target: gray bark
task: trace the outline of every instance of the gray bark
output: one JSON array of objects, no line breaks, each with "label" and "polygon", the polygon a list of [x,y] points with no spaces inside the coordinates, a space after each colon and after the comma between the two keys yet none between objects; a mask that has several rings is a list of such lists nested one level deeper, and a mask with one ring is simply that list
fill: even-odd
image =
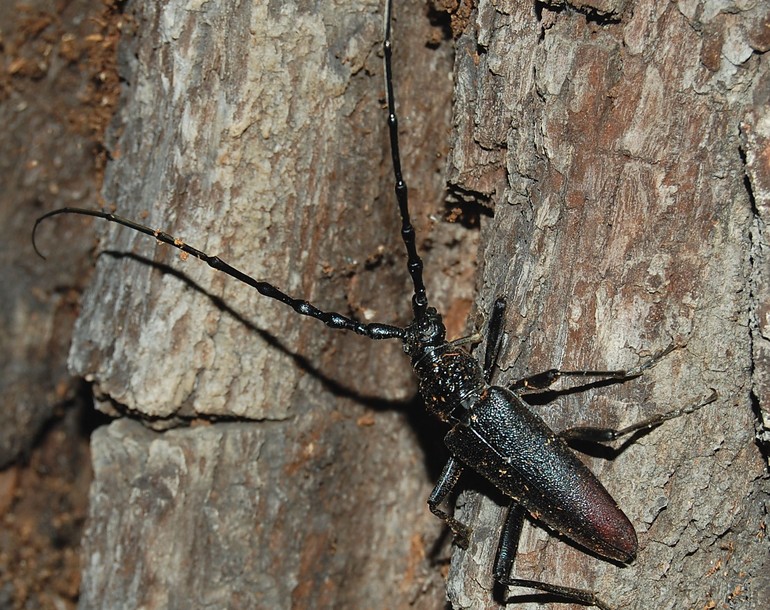
[{"label": "gray bark", "polygon": [[[456,48],[455,135],[449,178],[458,196],[484,202],[495,215],[482,226],[478,308],[487,309],[497,293],[509,296],[508,340],[497,381],[501,383],[548,369],[627,369],[673,341],[682,346],[642,378],[622,385],[566,396],[536,409],[558,430],[577,425],[621,426],[699,400],[715,387],[721,398],[715,403],[622,444],[614,460],[586,458],[637,528],[641,547],[636,561],[623,568],[592,556],[541,529],[525,528],[515,572],[517,576],[591,589],[617,608],[766,608],[770,597],[767,544],[767,436],[754,438],[759,414],[767,409],[767,240],[764,230],[768,210],[767,123],[768,119],[767,6],[729,4],[718,10],[708,3],[626,2],[480,2]],[[490,597],[491,571],[504,498],[470,491],[459,502],[462,518],[476,527],[470,550],[453,555],[449,591],[454,608],[496,608],[501,604]],[[540,608],[552,606],[524,603],[517,607]]]},{"label": "gray bark", "polygon": [[[103,239],[94,280],[85,296],[69,364],[93,383],[101,408],[127,417],[94,434],[94,475],[80,608],[289,608],[442,607],[446,590],[430,554],[441,527],[424,506],[437,466],[426,462],[425,448],[440,444],[440,434],[424,435],[410,399],[416,390],[398,342],[375,343],[308,320],[165,246],[125,230],[104,224],[92,227]],[[133,2],[120,60],[126,87],[109,146],[115,160],[107,169],[104,197],[109,207],[177,235],[185,241],[322,308],[369,320],[403,324],[409,322],[409,290],[394,198],[383,107],[381,3],[205,3],[193,11],[187,2]],[[424,44],[436,35],[418,2],[399,8],[396,49],[403,150],[422,247],[430,236],[430,215],[441,215],[451,90],[449,45],[432,50]],[[453,299],[469,308],[471,284],[437,272],[447,259],[428,257],[431,296],[444,308]],[[460,228],[439,233],[434,244],[451,241]],[[59,225],[87,224],[73,217]]]}]

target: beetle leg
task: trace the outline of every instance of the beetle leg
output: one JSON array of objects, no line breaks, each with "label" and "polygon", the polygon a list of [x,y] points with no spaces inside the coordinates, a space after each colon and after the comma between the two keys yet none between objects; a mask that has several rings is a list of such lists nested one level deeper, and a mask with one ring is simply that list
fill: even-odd
[{"label": "beetle leg", "polygon": [[651,429],[671,419],[677,418],[683,415],[692,413],[717,400],[719,394],[713,388],[711,394],[697,404],[672,410],[668,412],[650,417],[620,429],[592,427],[588,426],[570,428],[560,432],[559,436],[568,440],[579,440],[595,442],[603,442],[612,441],[640,430]]},{"label": "beetle leg", "polygon": [[504,581],[509,578],[515,558],[524,521],[525,513],[523,508],[517,502],[511,502],[509,507],[504,525],[499,542],[494,567],[494,575],[496,580],[504,584]]},{"label": "beetle leg", "polygon": [[[504,297],[498,297],[493,304],[491,313],[487,327],[485,357],[483,371],[483,375],[486,382],[490,383],[493,370],[496,365],[502,344],[504,315],[506,307],[506,301]],[[477,331],[471,335],[449,342],[449,345],[456,346],[471,343],[476,343],[480,342],[482,338],[481,334]]]},{"label": "beetle leg", "polygon": [[566,371],[558,369],[551,369],[514,382],[507,388],[513,391],[546,389],[563,377],[581,377],[585,379],[594,378],[598,381],[622,382],[638,377],[654,366],[667,355],[679,346],[673,343],[664,349],[654,354],[640,365],[632,369],[626,370],[582,370]]},{"label": "beetle leg", "polygon": [[503,334],[503,325],[506,306],[506,301],[504,297],[498,297],[493,304],[492,310],[487,328],[487,338],[483,371],[485,382],[490,383],[493,370],[497,363],[502,344]]},{"label": "beetle leg", "polygon": [[467,548],[470,534],[470,528],[445,512],[439,508],[440,504],[445,500],[457,483],[463,471],[463,467],[455,458],[451,457],[447,462],[436,485],[430,495],[428,502],[429,507],[432,513],[444,521],[453,533],[456,544],[462,548]]},{"label": "beetle leg", "polygon": [[549,370],[515,381],[507,387],[512,391],[517,392],[523,390],[542,390],[546,389],[563,377],[580,377],[585,379],[594,378],[598,381],[615,381],[620,382],[629,380],[636,377],[641,373],[632,374],[624,370],[605,371],[591,370],[565,371],[558,369],[549,369]]},{"label": "beetle leg", "polygon": [[561,586],[538,581],[510,577],[513,566],[523,525],[525,514],[523,507],[515,502],[511,502],[501,536],[495,561],[494,572],[495,579],[502,585],[529,588],[548,593],[565,602],[597,607],[603,610],[611,610],[613,609],[600,599],[592,592],[587,590]]}]

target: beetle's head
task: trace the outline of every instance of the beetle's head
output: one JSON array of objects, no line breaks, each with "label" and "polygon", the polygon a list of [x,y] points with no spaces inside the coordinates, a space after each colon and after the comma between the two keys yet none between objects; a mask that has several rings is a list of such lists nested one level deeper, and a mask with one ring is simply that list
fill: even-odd
[{"label": "beetle's head", "polygon": [[434,348],[446,342],[446,329],[443,323],[442,318],[435,308],[429,306],[422,315],[411,323],[406,329],[406,333],[404,339],[404,351],[414,358],[426,349]]}]

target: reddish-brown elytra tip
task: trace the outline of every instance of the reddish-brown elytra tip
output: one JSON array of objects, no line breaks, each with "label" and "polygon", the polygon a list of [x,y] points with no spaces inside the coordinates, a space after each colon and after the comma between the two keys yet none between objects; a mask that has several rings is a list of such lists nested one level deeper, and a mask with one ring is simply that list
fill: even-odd
[{"label": "reddish-brown elytra tip", "polygon": [[591,527],[594,531],[591,542],[587,546],[596,552],[608,558],[625,563],[629,563],[635,559],[638,548],[638,540],[634,527],[624,513],[623,513],[612,500],[612,504],[600,502],[593,506],[600,509],[592,511],[590,519]]}]

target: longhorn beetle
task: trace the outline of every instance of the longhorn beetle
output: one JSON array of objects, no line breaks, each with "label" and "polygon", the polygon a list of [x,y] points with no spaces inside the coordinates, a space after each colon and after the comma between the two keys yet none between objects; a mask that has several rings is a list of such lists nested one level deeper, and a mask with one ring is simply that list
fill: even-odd
[{"label": "longhorn beetle", "polygon": [[416,247],[415,232],[410,219],[407,189],[401,169],[395,99],[393,91],[391,25],[392,0],[385,1],[384,61],[389,134],[396,196],[402,223],[402,232],[413,289],[412,302],[413,320],[406,328],[382,323],[363,323],[339,313],[323,311],[304,300],[293,298],[269,283],[254,278],[214,256],[209,255],[168,234],[108,212],[76,208],[61,208],[42,215],[33,226],[32,239],[36,252],[35,233],[42,220],[61,214],[77,214],[101,218],[151,236],[199,259],[270,298],[286,304],[299,314],[320,320],[330,328],[352,331],[371,339],[400,339],[419,380],[419,392],[428,410],[451,427],[444,440],[451,455],[428,500],[429,509],[450,528],[459,547],[467,547],[472,529],[440,508],[467,467],[479,473],[510,498],[510,506],[502,530],[494,566],[494,578],[503,585],[524,587],[546,592],[559,599],[609,610],[610,606],[590,591],[510,576],[524,519],[526,513],[597,555],[621,562],[630,562],[636,556],[638,544],[634,527],[599,481],[567,446],[567,439],[610,441],[694,411],[716,399],[716,392],[698,405],[665,413],[621,429],[573,428],[556,435],[524,402],[519,393],[526,389],[545,389],[564,376],[622,381],[637,377],[671,351],[674,345],[656,354],[636,369],[625,371],[562,371],[553,369],[503,387],[491,385],[491,379],[501,347],[506,300],[501,297],[495,301],[487,325],[486,349],[482,365],[464,346],[482,339],[477,335],[448,342],[441,315],[429,305],[423,278],[423,264]]}]

